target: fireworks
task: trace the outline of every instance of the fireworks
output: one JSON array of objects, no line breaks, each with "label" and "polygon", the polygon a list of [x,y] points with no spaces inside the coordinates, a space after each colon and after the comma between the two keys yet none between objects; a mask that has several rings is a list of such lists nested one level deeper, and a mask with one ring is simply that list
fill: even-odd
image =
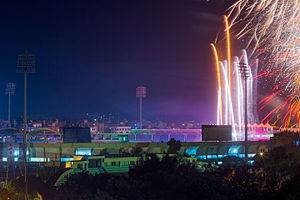
[{"label": "fireworks", "polygon": [[[244,90],[242,80],[239,71],[238,66],[240,61],[238,57],[231,58],[230,31],[228,20],[226,16],[224,16],[225,28],[224,35],[226,35],[226,59],[223,55],[224,60],[221,61],[222,57],[219,57],[217,48],[215,44],[211,44],[215,58],[216,67],[218,82],[218,96],[217,119],[217,125],[232,125],[233,135],[233,140],[243,140],[242,131],[244,124],[244,103],[245,97],[243,96]],[[255,83],[256,79],[252,79],[253,75],[256,76],[256,71],[257,65],[251,69],[249,67],[249,73],[250,79],[247,83],[249,89],[247,93],[248,99],[249,104],[247,105],[249,110],[248,115],[249,122],[253,124],[257,121],[254,112],[254,103],[256,99],[256,88],[254,88]],[[248,67],[248,61],[247,54],[244,49],[242,52],[241,62],[245,63]]]},{"label": "fireworks", "polygon": [[[262,73],[261,77],[270,76],[274,82],[272,90],[272,94],[259,102],[261,107],[259,111],[263,110],[267,105],[272,106],[271,111],[263,118],[262,122],[270,122],[283,128],[290,127],[300,126],[300,40],[300,0],[238,0],[229,8],[229,17],[231,21],[230,25],[236,32],[237,37],[246,41],[246,47],[251,56],[260,59],[262,64],[260,70]],[[285,97],[285,101],[278,100],[279,95]]]}]

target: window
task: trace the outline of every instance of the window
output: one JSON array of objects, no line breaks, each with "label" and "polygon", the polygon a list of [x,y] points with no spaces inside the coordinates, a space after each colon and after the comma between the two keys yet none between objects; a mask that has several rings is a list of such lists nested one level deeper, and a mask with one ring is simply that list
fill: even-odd
[{"label": "window", "polygon": [[205,155],[201,155],[196,157],[199,159],[206,159],[206,156]]},{"label": "window", "polygon": [[207,159],[217,159],[217,155],[207,155]]}]

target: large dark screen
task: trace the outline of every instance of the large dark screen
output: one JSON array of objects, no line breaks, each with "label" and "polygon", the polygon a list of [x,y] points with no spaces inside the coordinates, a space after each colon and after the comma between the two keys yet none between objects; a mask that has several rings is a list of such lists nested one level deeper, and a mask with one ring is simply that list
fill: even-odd
[{"label": "large dark screen", "polygon": [[231,141],[232,139],[232,129],[231,125],[202,125],[202,141]]},{"label": "large dark screen", "polygon": [[66,143],[90,143],[91,141],[91,139],[90,128],[74,127],[64,127],[63,130],[63,142]]}]

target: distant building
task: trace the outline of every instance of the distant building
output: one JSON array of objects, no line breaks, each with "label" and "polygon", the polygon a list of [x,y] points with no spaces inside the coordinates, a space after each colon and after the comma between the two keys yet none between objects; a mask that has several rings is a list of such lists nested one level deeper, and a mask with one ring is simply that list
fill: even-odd
[{"label": "distant building", "polygon": [[42,122],[35,122],[31,125],[35,128],[41,128],[42,126]]},{"label": "distant building", "polygon": [[105,127],[103,122],[97,122],[93,123],[90,123],[89,126],[91,130],[92,135],[93,134],[104,133],[104,127]]},{"label": "distant building", "polygon": [[109,127],[111,133],[130,133],[131,129],[131,126],[113,126]]},{"label": "distant building", "polygon": [[152,124],[152,128],[159,129],[167,129],[168,128],[168,124],[167,123],[162,121],[157,121],[159,122],[156,122]]}]

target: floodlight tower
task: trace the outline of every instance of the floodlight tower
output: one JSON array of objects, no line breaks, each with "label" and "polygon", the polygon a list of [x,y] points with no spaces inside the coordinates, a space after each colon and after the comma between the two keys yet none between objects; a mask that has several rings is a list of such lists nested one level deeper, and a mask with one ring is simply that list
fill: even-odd
[{"label": "floodlight tower", "polygon": [[245,159],[247,162],[248,158],[248,126],[247,128],[248,123],[247,104],[247,81],[249,77],[249,66],[246,64],[241,62],[239,65],[239,68],[241,76],[244,80],[244,112],[244,116],[245,130],[244,128],[245,134]]},{"label": "floodlight tower", "polygon": [[34,73],[35,71],[35,55],[28,53],[24,53],[19,55],[18,54],[17,67],[16,69],[17,73],[23,73],[24,75],[24,106],[23,127],[24,131],[23,136],[23,152],[24,172],[24,178],[25,192],[24,199],[27,200],[27,189],[28,189],[27,185],[27,181],[26,156],[26,151],[27,127],[27,74],[30,73]]},{"label": "floodlight tower", "polygon": [[140,99],[140,128],[141,130],[143,126],[142,125],[142,99],[146,97],[146,88],[144,86],[140,86],[136,88],[136,97]]},{"label": "floodlight tower", "polygon": [[6,89],[6,95],[8,95],[8,124],[9,128],[11,128],[10,113],[10,109],[11,105],[10,107],[11,103],[10,105],[11,100],[11,96],[15,94],[15,90],[16,84],[11,82],[9,82],[8,84],[7,82]]}]

